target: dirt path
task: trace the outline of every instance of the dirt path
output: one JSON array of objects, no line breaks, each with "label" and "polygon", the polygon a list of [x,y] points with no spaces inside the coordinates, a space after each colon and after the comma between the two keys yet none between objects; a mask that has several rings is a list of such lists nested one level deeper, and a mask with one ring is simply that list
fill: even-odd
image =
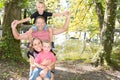
[{"label": "dirt path", "polygon": [[100,68],[96,68],[89,64],[85,64],[80,61],[73,61],[65,62],[67,61],[63,61],[61,62],[57,62],[56,67],[56,76],[55,80],[120,80],[120,73],[119,71],[115,71],[101,70]]},{"label": "dirt path", "polygon": [[[85,64],[81,61],[61,61],[59,62],[56,63],[56,68],[55,75],[56,73],[55,80],[120,80],[120,73],[119,71],[115,71],[101,70],[98,68],[96,68],[88,64]],[[0,80],[28,80],[29,66],[30,65],[18,65],[19,63],[0,61]]]}]

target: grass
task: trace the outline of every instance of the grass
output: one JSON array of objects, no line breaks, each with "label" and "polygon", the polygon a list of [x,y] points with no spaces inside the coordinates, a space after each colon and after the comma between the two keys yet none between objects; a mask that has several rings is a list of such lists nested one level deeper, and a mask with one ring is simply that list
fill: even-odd
[{"label": "grass", "polygon": [[84,42],[81,41],[77,39],[71,39],[66,41],[62,44],[64,45],[56,45],[57,53],[56,51],[58,58],[58,60],[72,60],[85,59],[89,61],[97,51],[99,47],[98,45],[91,43],[93,44],[89,43],[88,43],[84,45]]}]

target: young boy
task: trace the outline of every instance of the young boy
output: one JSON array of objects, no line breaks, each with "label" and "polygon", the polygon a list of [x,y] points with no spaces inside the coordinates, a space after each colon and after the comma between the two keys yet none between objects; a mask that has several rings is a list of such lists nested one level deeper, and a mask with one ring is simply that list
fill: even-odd
[{"label": "young boy", "polygon": [[18,24],[26,22],[32,19],[34,19],[34,23],[33,21],[34,24],[36,19],[38,16],[43,16],[45,19],[46,24],[47,22],[48,15],[49,16],[62,16],[66,14],[67,12],[68,11],[61,13],[53,13],[45,11],[45,3],[38,1],[37,0],[36,5],[37,11],[30,16],[30,17],[20,20],[15,20],[16,22],[16,24]]},{"label": "young boy", "polygon": [[[51,49],[51,45],[50,41],[43,41],[42,44],[42,48],[43,46],[42,50],[43,49],[37,56],[35,59],[36,64],[35,62],[36,66],[40,69],[40,74],[39,80],[43,80],[42,79],[46,80],[50,80],[51,76],[51,71],[50,73],[51,68],[51,64],[56,62],[56,59],[54,55],[50,50]],[[45,66],[45,68],[43,69],[41,69],[42,68],[38,66],[42,66],[40,65]],[[43,70],[45,70],[46,70],[47,68],[47,72]],[[46,73],[45,74],[45,72],[46,72]]]}]

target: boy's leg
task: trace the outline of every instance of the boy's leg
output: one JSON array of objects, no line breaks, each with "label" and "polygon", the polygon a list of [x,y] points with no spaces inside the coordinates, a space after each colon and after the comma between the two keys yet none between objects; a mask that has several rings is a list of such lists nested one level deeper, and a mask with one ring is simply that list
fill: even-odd
[{"label": "boy's leg", "polygon": [[54,80],[55,76],[55,69],[51,71],[51,79],[49,80]]},{"label": "boy's leg", "polygon": [[44,78],[44,80],[51,80],[48,78]]},{"label": "boy's leg", "polygon": [[35,79],[37,80],[42,80],[42,78],[40,76]]},{"label": "boy's leg", "polygon": [[51,73],[51,79],[49,80],[54,80],[55,76],[54,73]]}]

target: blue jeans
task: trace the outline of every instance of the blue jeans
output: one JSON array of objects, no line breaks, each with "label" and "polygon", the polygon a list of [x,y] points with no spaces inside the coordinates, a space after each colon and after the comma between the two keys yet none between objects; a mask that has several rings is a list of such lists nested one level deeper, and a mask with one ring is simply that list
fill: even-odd
[{"label": "blue jeans", "polygon": [[[40,72],[43,70],[40,68],[35,68],[34,70],[30,70],[30,80],[36,80],[36,78],[40,76]],[[47,78],[51,79],[49,78],[51,78],[51,73],[52,72],[48,71],[46,77]]]}]

